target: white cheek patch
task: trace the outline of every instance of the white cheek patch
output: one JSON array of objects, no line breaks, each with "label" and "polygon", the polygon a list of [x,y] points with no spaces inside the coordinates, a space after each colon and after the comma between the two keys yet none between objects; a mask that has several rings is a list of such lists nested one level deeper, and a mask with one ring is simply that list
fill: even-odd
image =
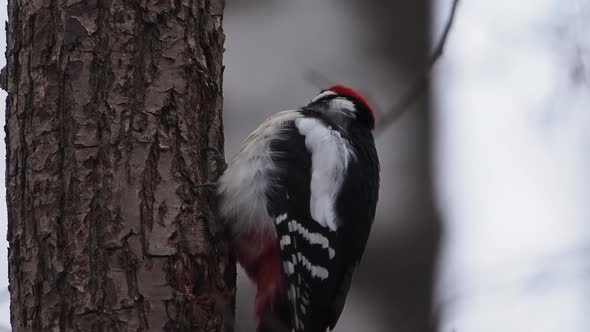
[{"label": "white cheek patch", "polygon": [[333,231],[337,229],[339,224],[335,210],[336,199],[345,177],[349,161],[353,158],[349,144],[347,140],[341,137],[339,132],[328,127],[319,120],[314,118],[296,118],[295,124],[301,135],[305,136],[305,143],[312,156],[312,177],[310,185],[311,192],[310,205],[310,213],[314,220]]},{"label": "white cheek patch", "polygon": [[356,110],[355,106],[353,102],[347,99],[343,98],[336,98],[332,100],[331,99],[329,109],[337,110],[341,112],[345,110],[345,114],[354,114],[355,110]]}]

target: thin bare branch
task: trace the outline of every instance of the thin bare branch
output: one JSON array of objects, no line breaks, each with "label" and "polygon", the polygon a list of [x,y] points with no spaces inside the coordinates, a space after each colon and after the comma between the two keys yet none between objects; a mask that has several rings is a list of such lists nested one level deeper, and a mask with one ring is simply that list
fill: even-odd
[{"label": "thin bare branch", "polygon": [[458,6],[459,0],[454,0],[452,6],[448,21],[445,26],[442,36],[430,57],[426,67],[422,73],[416,78],[413,84],[410,88],[389,111],[383,113],[377,122],[376,135],[381,133],[400,118],[409,108],[413,103],[417,101],[422,94],[427,91],[430,75],[433,67],[442,55],[449,35],[450,30],[454,22]]}]

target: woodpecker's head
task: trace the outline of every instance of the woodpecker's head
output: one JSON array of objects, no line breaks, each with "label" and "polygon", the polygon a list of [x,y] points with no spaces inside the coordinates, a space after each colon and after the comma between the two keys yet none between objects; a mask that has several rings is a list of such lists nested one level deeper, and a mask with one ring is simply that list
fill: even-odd
[{"label": "woodpecker's head", "polygon": [[372,130],[375,126],[376,115],[374,110],[363,96],[351,88],[341,85],[336,85],[324,90],[312,100],[312,103],[321,102],[329,102],[330,108],[341,109],[345,111],[350,111],[355,118],[363,124],[367,126]]}]

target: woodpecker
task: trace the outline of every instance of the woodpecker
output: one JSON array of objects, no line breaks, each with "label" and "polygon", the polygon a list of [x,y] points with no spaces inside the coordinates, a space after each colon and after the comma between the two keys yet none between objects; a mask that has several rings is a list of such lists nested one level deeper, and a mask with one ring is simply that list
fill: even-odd
[{"label": "woodpecker", "polygon": [[372,132],[375,125],[375,113],[365,98],[351,88],[337,85],[323,91],[302,108],[280,112],[271,116],[249,135],[219,180],[217,189],[220,199],[220,213],[230,229],[232,246],[239,263],[256,286],[255,315],[258,322],[258,331],[275,331],[274,326],[282,326],[282,330],[298,332],[322,332],[334,328],[343,309],[354,271],[363,254],[375,214],[379,185],[379,163]]}]

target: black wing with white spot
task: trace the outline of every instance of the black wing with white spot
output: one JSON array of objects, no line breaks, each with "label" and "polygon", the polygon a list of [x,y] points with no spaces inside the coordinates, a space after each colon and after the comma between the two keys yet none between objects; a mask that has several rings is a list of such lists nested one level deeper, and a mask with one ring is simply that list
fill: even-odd
[{"label": "black wing with white spot", "polygon": [[297,331],[324,331],[328,325],[326,320],[329,312],[325,310],[332,304],[333,300],[331,292],[327,292],[329,284],[334,281],[329,275],[334,272],[332,268],[332,261],[335,256],[335,250],[329,246],[330,241],[335,241],[336,232],[326,230],[312,219],[293,218],[286,214],[282,214],[277,220],[284,220],[277,224],[277,233],[281,234],[279,240],[285,278],[287,285],[286,291],[287,299],[287,305],[291,314],[292,327]]},{"label": "black wing with white spot", "polygon": [[330,329],[334,327],[343,309],[347,294],[350,287],[354,270],[361,260],[364,252],[374,218],[378,199],[379,183],[379,162],[372,134],[354,126],[348,134],[356,159],[348,165],[346,177],[336,201],[336,210],[341,223],[339,228],[335,245],[337,258],[332,268],[336,270],[338,280],[334,282],[335,288],[331,290],[332,298],[332,303],[330,307],[329,320]]},{"label": "black wing with white spot", "polygon": [[[283,269],[286,282],[286,292],[291,321],[289,323],[295,332],[312,332],[325,331],[328,327],[333,328],[341,313],[351,282],[352,274],[362,255],[374,213],[378,184],[378,168],[365,170],[362,163],[367,162],[377,165],[372,138],[369,132],[370,145],[373,150],[368,152],[361,151],[355,152],[355,159],[348,162],[347,172],[351,172],[357,179],[350,179],[348,173],[340,185],[343,189],[356,191],[346,194],[341,191],[334,199],[333,209],[340,221],[338,227],[330,227],[327,222],[319,222],[313,218],[310,209],[310,198],[322,196],[312,192],[313,161],[326,167],[331,164],[313,158],[314,148],[309,139],[321,134],[321,130],[332,127],[320,115],[308,110],[305,117],[317,119],[323,128],[307,128],[303,130],[294,122],[284,123],[283,135],[271,142],[270,148],[272,161],[277,164],[275,182],[268,191],[268,212],[275,220],[275,227],[283,262]],[[326,152],[327,157],[336,150]],[[361,205],[354,200],[362,200]]]}]

